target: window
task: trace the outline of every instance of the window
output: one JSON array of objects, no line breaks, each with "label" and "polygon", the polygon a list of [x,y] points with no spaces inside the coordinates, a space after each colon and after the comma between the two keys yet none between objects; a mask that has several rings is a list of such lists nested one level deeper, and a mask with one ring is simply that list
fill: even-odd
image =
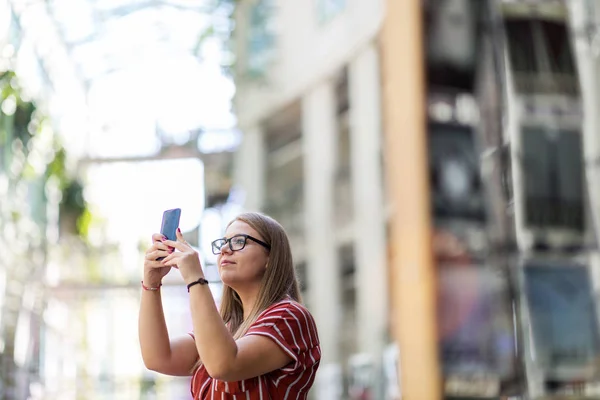
[{"label": "window", "polygon": [[567,28],[564,24],[551,21],[545,21],[540,23],[546,43],[551,71],[555,73],[575,75],[576,69],[570,45]]},{"label": "window", "polygon": [[583,161],[581,136],[578,132],[554,130],[539,128],[525,128],[523,132],[522,143],[525,201],[525,218],[528,225],[537,228],[561,228],[579,231],[583,231],[584,225]]},{"label": "window", "polygon": [[586,266],[574,266],[570,265],[558,266],[545,265],[540,262],[531,262],[525,269],[525,287],[532,327],[536,359],[540,366],[545,369],[549,379],[563,380],[585,378],[579,371],[586,367],[594,365],[598,355],[598,332],[594,298]]},{"label": "window", "polygon": [[475,62],[479,35],[477,31],[481,8],[480,0],[436,0],[429,2],[426,12],[427,58],[427,78],[430,86],[449,87],[471,92],[474,86],[475,70]]},{"label": "window", "polygon": [[433,207],[434,215],[439,218],[459,218],[479,220],[483,220],[485,215],[479,167],[479,159],[473,139],[473,131],[470,127],[446,124],[430,124],[429,131],[429,159],[431,178]]},{"label": "window", "polygon": [[513,329],[511,303],[506,280],[496,272],[481,265],[470,264],[462,265],[440,265],[438,276],[439,338],[444,370],[449,375],[461,374],[467,376],[478,373],[486,373],[504,380],[510,379],[515,373],[513,365],[515,344]]},{"label": "window", "polygon": [[532,23],[530,20],[519,19],[515,20],[507,20],[505,25],[509,47],[509,54],[511,59],[512,67],[515,72],[530,73],[534,73],[538,72],[538,68],[535,56],[535,47]]},{"label": "window", "polygon": [[578,93],[578,87],[575,63],[568,30],[565,22],[548,20],[515,18],[506,20],[505,24],[509,55],[515,79],[515,86],[518,91],[524,93],[563,93],[574,94]]}]

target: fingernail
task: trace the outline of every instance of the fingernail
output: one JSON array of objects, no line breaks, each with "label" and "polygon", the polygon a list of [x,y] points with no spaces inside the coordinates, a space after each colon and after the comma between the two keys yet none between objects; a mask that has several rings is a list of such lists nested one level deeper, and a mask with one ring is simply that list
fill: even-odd
[{"label": "fingernail", "polygon": [[181,233],[181,232],[180,228],[177,228],[177,232]]},{"label": "fingernail", "polygon": [[175,248],[169,248],[169,253],[173,253],[174,249]]}]

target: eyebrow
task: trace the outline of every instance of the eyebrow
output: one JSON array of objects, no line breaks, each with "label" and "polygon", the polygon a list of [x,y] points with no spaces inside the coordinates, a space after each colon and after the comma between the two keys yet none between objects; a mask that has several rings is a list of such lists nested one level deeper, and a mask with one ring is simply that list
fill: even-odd
[{"label": "eyebrow", "polygon": [[[254,239],[256,238],[255,236],[245,233],[238,233],[234,234],[229,237],[225,236],[220,239],[223,239],[228,240],[234,237],[239,236],[247,236]],[[261,241],[264,239],[257,239]]]},{"label": "eyebrow", "polygon": [[236,236],[245,235],[251,236],[251,235],[243,233],[237,233],[233,235],[232,235],[229,237],[225,236],[221,238],[224,239],[228,239],[232,238]]}]

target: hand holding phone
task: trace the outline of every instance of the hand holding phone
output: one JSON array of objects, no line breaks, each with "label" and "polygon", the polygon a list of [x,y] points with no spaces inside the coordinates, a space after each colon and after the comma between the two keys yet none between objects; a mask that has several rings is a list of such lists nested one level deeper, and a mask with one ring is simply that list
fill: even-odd
[{"label": "hand holding phone", "polygon": [[[163,214],[161,228],[160,233],[165,236],[168,240],[177,241],[176,231],[179,226],[181,211],[180,207],[174,209],[166,210]],[[156,261],[160,261],[164,259],[164,257],[159,257]]]}]

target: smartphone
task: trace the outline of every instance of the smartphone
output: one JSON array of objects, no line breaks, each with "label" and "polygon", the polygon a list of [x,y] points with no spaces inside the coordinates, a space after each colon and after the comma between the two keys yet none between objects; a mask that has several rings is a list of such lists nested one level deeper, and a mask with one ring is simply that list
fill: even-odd
[{"label": "smartphone", "polygon": [[[176,241],[176,231],[179,226],[181,211],[180,207],[174,209],[166,210],[163,214],[161,228],[160,233],[165,236],[169,240]],[[165,257],[158,257],[157,261],[163,260]]]}]

